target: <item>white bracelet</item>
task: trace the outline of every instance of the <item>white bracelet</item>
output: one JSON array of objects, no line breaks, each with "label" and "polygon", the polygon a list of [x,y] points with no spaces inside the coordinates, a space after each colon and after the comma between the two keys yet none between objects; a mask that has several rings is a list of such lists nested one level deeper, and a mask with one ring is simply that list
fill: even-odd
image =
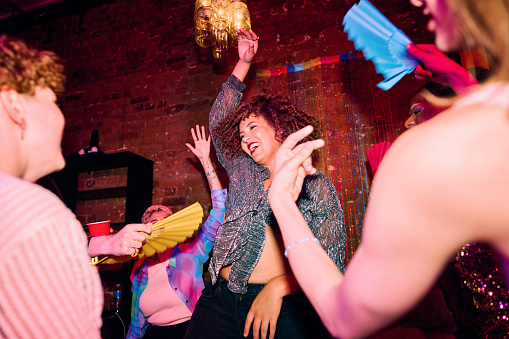
[{"label": "white bracelet", "polygon": [[315,241],[320,245],[321,245],[320,241],[316,238],[315,237],[312,237],[308,238],[303,238],[293,242],[287,247],[286,248],[284,254],[285,257],[288,258],[288,252],[293,246],[303,242],[311,241]]},{"label": "white bracelet", "polygon": [[215,170],[212,170],[206,173],[205,174],[206,178],[207,177],[212,174],[216,172]]}]

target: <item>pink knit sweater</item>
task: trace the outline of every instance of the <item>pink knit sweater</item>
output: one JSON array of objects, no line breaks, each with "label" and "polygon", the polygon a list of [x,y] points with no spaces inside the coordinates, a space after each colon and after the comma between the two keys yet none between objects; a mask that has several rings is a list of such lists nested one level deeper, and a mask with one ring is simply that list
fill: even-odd
[{"label": "pink knit sweater", "polygon": [[58,198],[48,191],[36,185],[0,172],[0,338],[100,338],[101,314],[103,303],[103,294],[97,269],[89,264],[90,260],[87,249],[87,239],[82,227],[73,214]]}]

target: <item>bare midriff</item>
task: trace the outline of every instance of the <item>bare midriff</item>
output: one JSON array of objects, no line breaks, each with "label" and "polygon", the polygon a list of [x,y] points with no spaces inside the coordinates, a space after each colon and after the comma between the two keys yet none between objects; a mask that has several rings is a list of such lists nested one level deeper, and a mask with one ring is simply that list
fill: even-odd
[{"label": "bare midriff", "polygon": [[[266,241],[261,256],[248,281],[248,283],[259,284],[264,284],[275,277],[286,273],[290,270],[287,267],[287,262],[284,258],[283,253],[284,249],[282,239],[280,235],[274,232],[270,226],[266,226]],[[228,280],[231,268],[231,265],[221,267],[220,276]]]}]

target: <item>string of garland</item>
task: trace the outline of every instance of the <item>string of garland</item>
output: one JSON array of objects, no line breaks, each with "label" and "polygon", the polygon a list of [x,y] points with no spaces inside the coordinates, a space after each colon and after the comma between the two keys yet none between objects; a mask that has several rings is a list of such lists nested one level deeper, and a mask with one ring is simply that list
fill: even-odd
[{"label": "string of garland", "polygon": [[350,51],[338,55],[323,57],[316,58],[299,64],[288,64],[284,66],[277,68],[269,70],[257,70],[256,74],[258,78],[265,77],[272,77],[298,72],[315,67],[322,65],[341,62],[342,61],[359,59],[364,58],[362,51]]}]

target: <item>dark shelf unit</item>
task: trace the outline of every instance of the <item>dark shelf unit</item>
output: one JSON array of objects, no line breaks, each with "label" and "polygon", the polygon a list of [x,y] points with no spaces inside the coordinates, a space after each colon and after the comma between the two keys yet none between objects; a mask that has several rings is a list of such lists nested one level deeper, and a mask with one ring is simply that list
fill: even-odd
[{"label": "dark shelf unit", "polygon": [[[103,199],[121,197],[126,197],[125,216],[125,223],[139,223],[144,210],[152,204],[153,168],[153,161],[131,152],[126,151],[112,154],[98,154],[72,155],[67,158],[65,169],[59,173],[59,182],[63,183],[62,188],[62,194],[64,201],[69,208],[74,212],[76,211],[76,205],[77,201]],[[79,173],[112,169],[127,168],[127,186],[121,187],[82,191],[78,192],[78,179]]]},{"label": "dark shelf unit", "polygon": [[127,186],[119,187],[102,189],[82,191],[77,192],[77,200],[88,200],[105,199],[110,198],[127,197]]}]

